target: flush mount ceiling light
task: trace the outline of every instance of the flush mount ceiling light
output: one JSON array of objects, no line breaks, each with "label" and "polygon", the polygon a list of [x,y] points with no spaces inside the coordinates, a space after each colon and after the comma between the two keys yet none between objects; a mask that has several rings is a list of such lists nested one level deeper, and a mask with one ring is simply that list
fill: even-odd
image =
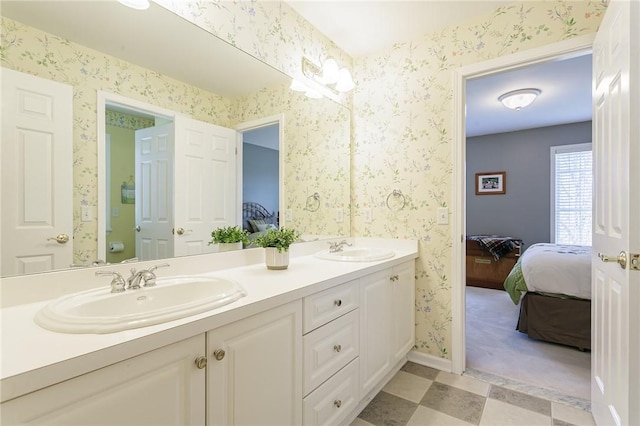
[{"label": "flush mount ceiling light", "polygon": [[536,98],[541,92],[541,90],[532,88],[522,89],[508,92],[501,95],[498,99],[505,107],[518,111],[528,106],[533,103]]},{"label": "flush mount ceiling light", "polygon": [[145,10],[149,8],[150,6],[149,0],[116,0],[120,3],[128,7],[138,10]]}]

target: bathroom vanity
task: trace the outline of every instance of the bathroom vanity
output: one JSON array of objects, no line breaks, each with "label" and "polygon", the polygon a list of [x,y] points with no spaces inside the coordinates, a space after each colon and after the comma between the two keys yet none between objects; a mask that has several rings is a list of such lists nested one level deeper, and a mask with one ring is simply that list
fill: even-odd
[{"label": "bathroom vanity", "polygon": [[[393,250],[394,258],[369,262],[339,261],[318,258],[314,253],[326,248],[326,241],[292,245],[291,263],[287,271],[270,271],[264,266],[261,249],[174,259],[162,272],[177,274],[196,273],[235,280],[246,290],[247,296],[215,310],[156,325],[105,334],[75,334],[50,332],[34,324],[33,317],[50,299],[32,301],[13,286],[28,285],[25,277],[16,278],[2,293],[17,302],[3,300],[2,396],[1,415],[2,424],[205,424],[209,425],[256,424],[300,425],[348,424],[404,363],[414,343],[416,240],[349,239],[356,246],[380,247]],[[66,290],[84,288],[88,271],[74,271],[51,275],[50,280],[67,280]],[[92,286],[108,283],[92,276]],[[101,269],[115,270],[123,267],[115,264]]]}]

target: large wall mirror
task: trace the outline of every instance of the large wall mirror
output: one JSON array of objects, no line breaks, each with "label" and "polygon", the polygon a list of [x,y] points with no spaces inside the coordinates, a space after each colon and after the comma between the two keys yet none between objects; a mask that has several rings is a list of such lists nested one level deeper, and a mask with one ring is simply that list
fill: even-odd
[{"label": "large wall mirror", "polygon": [[[133,190],[139,183],[131,166],[130,149],[120,150],[114,138],[121,140],[141,129],[171,124],[170,117],[183,117],[236,131],[241,142],[243,132],[256,136],[252,123],[274,124],[274,116],[280,128],[276,156],[279,160],[277,193],[275,207],[273,194],[264,194],[284,226],[296,228],[308,239],[350,235],[350,111],[330,99],[311,99],[289,89],[289,77],[153,2],[147,11],[134,11],[114,1],[2,1],[2,78],[16,71],[18,81],[25,74],[63,85],[59,98],[65,100],[65,86],[70,90],[71,144],[63,161],[57,162],[55,155],[43,148],[52,140],[32,138],[42,130],[35,129],[22,139],[31,156],[11,157],[16,166],[14,187],[31,188],[32,195],[26,196],[17,189],[8,190],[3,174],[2,218],[12,216],[15,223],[3,224],[2,258],[13,263],[11,268],[3,267],[2,276],[57,270],[74,266],[90,266],[113,242],[117,255],[110,258],[113,263],[139,256],[130,249],[136,224],[124,220],[137,203]],[[5,226],[27,228],[32,225],[42,231],[40,236],[14,237],[22,241],[34,242],[41,254],[26,251],[22,258],[30,261],[15,265],[15,254],[9,255],[16,244],[5,237]],[[62,115],[56,103],[46,103],[34,88],[33,97],[20,100],[5,98],[3,85],[2,115],[20,102],[33,110],[49,108],[57,119]],[[259,188],[242,192],[242,173],[237,170],[231,221],[241,224],[243,200],[243,193],[259,198]],[[69,256],[56,263],[46,251],[68,246]],[[61,204],[72,218],[63,229],[56,229]],[[53,171],[67,177],[67,183],[56,189]],[[5,164],[5,144],[13,137],[3,129],[3,169]],[[169,193],[169,209],[178,209],[174,193]],[[33,174],[26,184],[17,181],[28,172]],[[151,113],[135,106],[145,105],[161,113]],[[120,225],[123,235],[107,235]],[[128,106],[121,99],[130,99],[133,107]],[[27,219],[27,209],[34,213]]]}]

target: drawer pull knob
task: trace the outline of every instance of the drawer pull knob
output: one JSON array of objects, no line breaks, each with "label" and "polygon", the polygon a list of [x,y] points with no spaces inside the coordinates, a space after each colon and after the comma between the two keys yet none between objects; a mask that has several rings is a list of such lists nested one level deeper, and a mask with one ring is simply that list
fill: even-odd
[{"label": "drawer pull knob", "polygon": [[342,304],[342,300],[338,299],[334,301],[334,305],[338,307],[340,307]]},{"label": "drawer pull knob", "polygon": [[204,369],[207,365],[207,358],[203,356],[196,358],[195,363],[198,369]]},{"label": "drawer pull knob", "polygon": [[342,404],[342,401],[340,400],[336,400],[335,399],[334,404],[337,408],[340,408]]},{"label": "drawer pull knob", "polygon": [[213,356],[214,356],[216,360],[221,361],[225,356],[225,351],[221,349],[218,349],[213,352]]},{"label": "drawer pull knob", "polygon": [[342,349],[341,345],[337,344],[339,345],[335,345],[334,347],[334,351],[337,352],[341,352]]}]

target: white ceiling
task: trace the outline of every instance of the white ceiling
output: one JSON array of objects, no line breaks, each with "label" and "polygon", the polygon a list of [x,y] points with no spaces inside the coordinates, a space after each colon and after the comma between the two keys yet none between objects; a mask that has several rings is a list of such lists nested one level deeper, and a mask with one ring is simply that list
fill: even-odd
[{"label": "white ceiling", "polygon": [[[467,88],[467,136],[474,136],[591,120],[591,55],[564,61],[556,61],[469,81]],[[361,0],[328,1],[324,0],[289,0],[288,4],[347,53],[356,58],[388,48],[395,43],[415,40],[421,36],[479,15],[487,14],[499,7],[527,0],[502,1],[486,0],[419,0],[415,1],[387,0],[381,1]],[[543,92],[531,106],[518,112],[507,109],[497,100],[498,96],[508,91],[531,87],[538,88]]]}]

